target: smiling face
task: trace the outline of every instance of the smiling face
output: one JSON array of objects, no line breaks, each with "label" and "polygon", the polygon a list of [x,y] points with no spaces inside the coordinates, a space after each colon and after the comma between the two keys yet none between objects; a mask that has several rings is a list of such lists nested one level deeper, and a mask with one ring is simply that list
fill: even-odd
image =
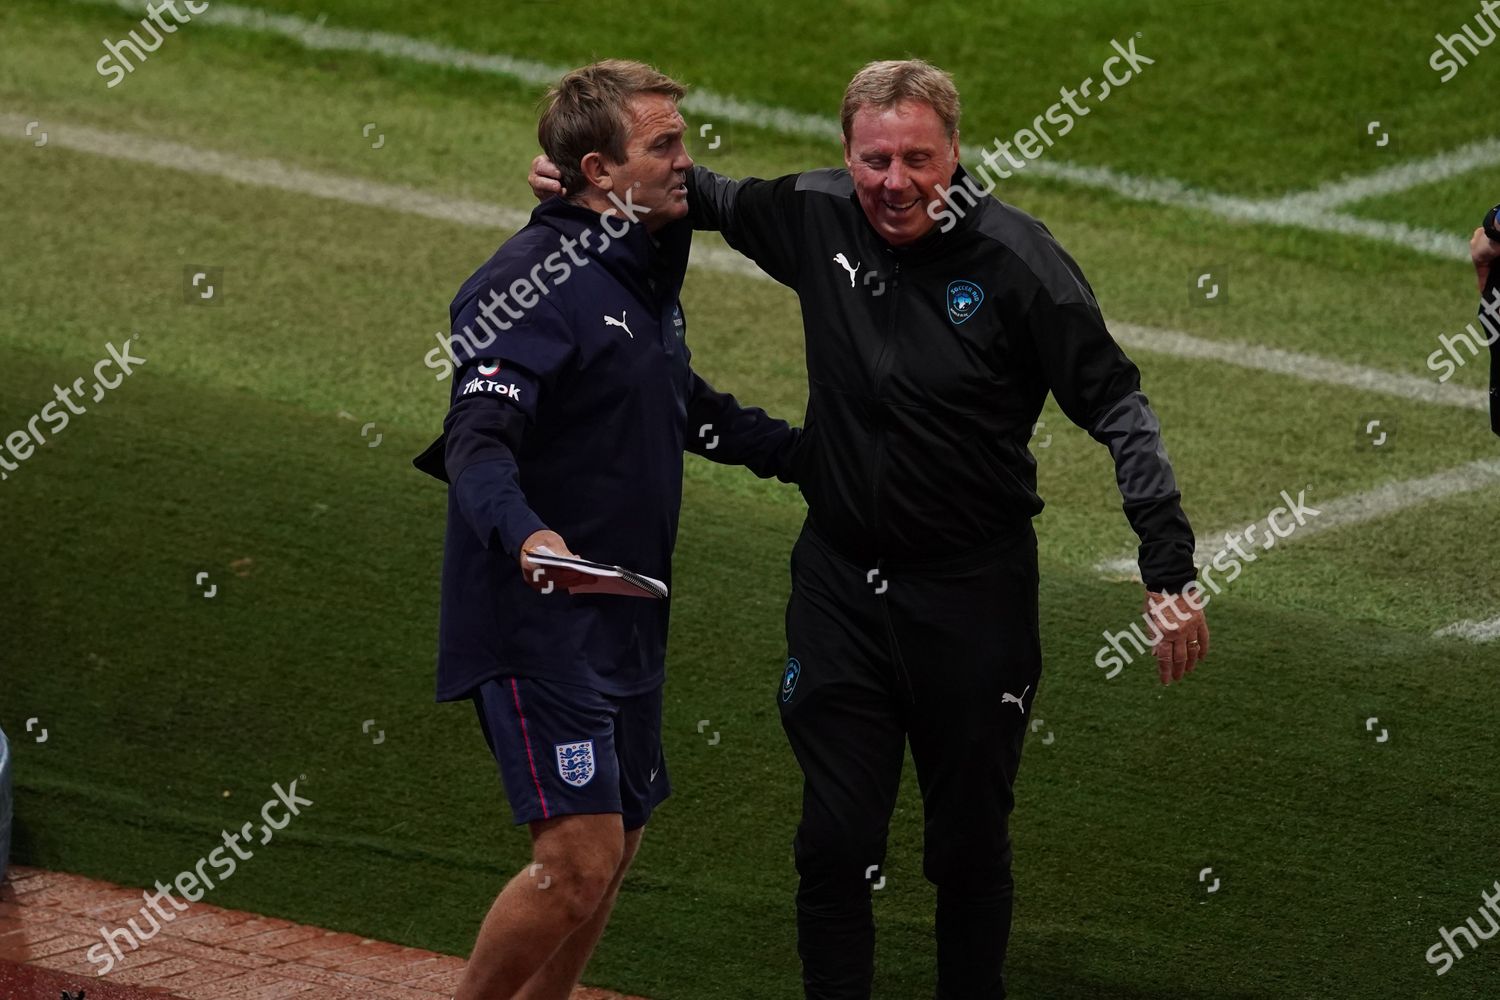
[{"label": "smiling face", "polygon": [[650,210],[641,217],[651,232],[688,214],[686,178],[694,164],[684,145],[685,124],[674,99],[665,94],[645,93],[633,97],[630,104],[630,124],[624,163],[603,163],[608,180],[604,188],[621,200]]},{"label": "smiling face", "polygon": [[846,160],[862,210],[876,231],[892,246],[907,245],[921,238],[937,224],[929,212],[928,205],[942,200],[936,188],[948,185],[958,164],[959,139],[956,129],[950,137],[943,122],[932,106],[920,100],[904,99],[885,109],[867,105],[855,112],[845,144]]}]

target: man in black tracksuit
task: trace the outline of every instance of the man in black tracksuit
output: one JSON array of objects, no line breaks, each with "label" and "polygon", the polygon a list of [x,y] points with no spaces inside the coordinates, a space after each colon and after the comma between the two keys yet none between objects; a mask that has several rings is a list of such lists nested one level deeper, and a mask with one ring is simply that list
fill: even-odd
[{"label": "man in black tracksuit", "polygon": [[[935,885],[939,1000],[986,1000],[1005,996],[1003,965],[1011,918],[1011,849],[1007,826],[1022,743],[1041,671],[1036,541],[1030,519],[1042,510],[1028,439],[1049,390],[1069,417],[1111,450],[1127,517],[1140,538],[1140,568],[1146,588],[1176,614],[1157,650],[1163,681],[1184,676],[1208,649],[1201,607],[1178,596],[1195,577],[1192,534],[1139,372],[1107,332],[1089,283],[1040,222],[986,194],[957,163],[957,96],[947,75],[920,61],[870,64],[851,82],[843,113],[847,168],[733,182],[698,166],[689,179],[690,216],[696,228],[714,230],[800,298],[806,334],[809,404],[791,476],[807,498],[808,519],[791,555],[792,591],[787,612],[789,660],[778,694],[783,725],[805,776],[803,816],[795,838],[799,946],[809,1000],[869,998],[875,953],[870,887],[883,858],[907,739],[915,761],[925,813],[924,873]],[[972,197],[939,201],[944,185]]]}]

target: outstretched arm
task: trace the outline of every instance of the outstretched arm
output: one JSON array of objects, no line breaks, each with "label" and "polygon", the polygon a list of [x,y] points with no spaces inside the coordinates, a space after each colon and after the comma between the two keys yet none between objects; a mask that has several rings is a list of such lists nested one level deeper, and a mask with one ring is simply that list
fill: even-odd
[{"label": "outstretched arm", "polygon": [[[562,325],[543,310],[536,310],[514,333],[504,358],[469,358],[456,370],[450,409],[444,421],[443,434],[412,464],[449,485],[456,507],[485,549],[499,549],[518,562],[527,583],[540,590],[550,582],[566,588],[589,579],[570,570],[542,569],[531,564],[528,553],[541,545],[560,555],[572,555],[564,539],[549,528],[531,508],[522,489],[517,459],[523,438],[537,414],[537,397],[571,358],[571,343]],[[478,298],[459,316],[458,328],[474,321]],[[530,368],[511,359],[523,357]]]},{"label": "outstretched arm", "polygon": [[690,172],[688,182],[690,220],[695,230],[720,232],[728,244],[753,261],[778,282],[795,288],[801,262],[802,234],[802,203],[797,193],[798,174],[788,175],[770,181],[756,178],[731,179],[699,165]]},{"label": "outstretched arm", "polygon": [[[695,230],[720,232],[728,243],[781,283],[794,287],[800,262],[801,232],[801,204],[795,191],[799,175],[788,175],[771,181],[752,177],[734,181],[702,166],[695,166],[688,176],[689,217]],[[534,158],[527,182],[539,200],[566,194],[558,169],[544,154]]]},{"label": "outstretched arm", "polygon": [[732,395],[717,391],[694,371],[687,407],[687,425],[686,450],[721,464],[746,466],[761,479],[775,477],[784,482],[794,482],[792,460],[802,432],[756,407],[744,407]]}]

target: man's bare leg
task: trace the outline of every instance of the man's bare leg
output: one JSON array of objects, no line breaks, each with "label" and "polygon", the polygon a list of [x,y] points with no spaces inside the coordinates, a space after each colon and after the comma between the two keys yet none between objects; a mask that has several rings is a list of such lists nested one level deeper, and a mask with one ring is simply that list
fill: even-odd
[{"label": "man's bare leg", "polygon": [[533,863],[541,865],[533,878],[530,866],[509,880],[485,918],[454,1000],[504,1000],[514,997],[575,931],[594,920],[605,897],[615,883],[624,855],[624,830],[619,813],[564,816],[532,823]]},{"label": "man's bare leg", "polygon": [[514,1000],[568,1000],[577,984],[608,923],[622,882],[638,850],[644,827],[626,832],[622,860],[596,912],[586,923],[574,930],[540,970],[535,973]]}]

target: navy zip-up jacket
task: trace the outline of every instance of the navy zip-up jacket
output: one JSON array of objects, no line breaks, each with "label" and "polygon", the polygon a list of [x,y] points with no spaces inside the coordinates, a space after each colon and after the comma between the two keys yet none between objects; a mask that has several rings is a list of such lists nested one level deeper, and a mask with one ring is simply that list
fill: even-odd
[{"label": "navy zip-up jacket", "polygon": [[617,697],[643,693],[662,683],[670,601],[606,595],[539,594],[526,584],[517,560],[520,545],[536,530],[553,529],[582,557],[627,567],[670,583],[685,450],[788,482],[799,431],[714,389],[691,369],[680,294],[692,238],[687,220],[670,223],[653,236],[643,226],[551,198],[534,209],[530,222],[464,283],[451,307],[454,355],[459,359],[442,436],[413,464],[449,485],[437,678],[437,700],[463,699],[481,682],[502,675],[536,677],[582,685]]}]

